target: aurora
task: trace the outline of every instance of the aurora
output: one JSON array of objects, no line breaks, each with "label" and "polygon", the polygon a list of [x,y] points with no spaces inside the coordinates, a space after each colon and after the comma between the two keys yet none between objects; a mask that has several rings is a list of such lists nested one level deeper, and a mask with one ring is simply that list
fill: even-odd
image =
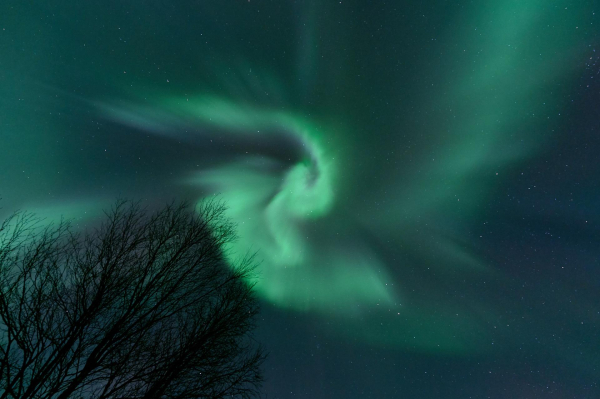
[{"label": "aurora", "polygon": [[[103,11],[89,5],[15,6],[2,34],[9,38],[2,54],[3,98],[0,103],[2,134],[1,212],[27,208],[51,222],[67,217],[80,229],[92,228],[116,197],[137,199],[150,208],[179,197],[194,201],[215,197],[224,200],[239,237],[226,251],[231,261],[254,253],[258,271],[252,282],[265,310],[263,334],[282,355],[269,369],[275,381],[268,396],[289,397],[292,384],[299,397],[360,397],[359,392],[370,392],[371,397],[438,397],[449,388],[449,397],[492,397],[513,374],[527,376],[505,389],[514,397],[524,385],[538,387],[530,396],[547,394],[548,381],[562,381],[554,392],[571,392],[596,379],[598,351],[593,344],[598,324],[595,240],[598,220],[596,186],[598,53],[597,12],[592,1],[550,3],[540,0],[507,0],[458,5],[444,2],[373,5],[354,1],[273,3],[240,1],[226,7],[214,0],[155,6],[134,1],[123,6],[111,0]],[[360,381],[371,368],[387,379],[378,390],[359,381],[352,389],[346,380]],[[302,391],[309,370],[324,366],[318,389]],[[453,367],[491,388],[474,391],[452,374]],[[543,375],[536,372],[549,364],[561,365]],[[303,377],[287,385],[297,366]],[[397,376],[410,374],[415,387]]]},{"label": "aurora", "polygon": [[[270,103],[258,104],[205,94],[174,97],[167,94],[144,95],[145,100],[121,104],[97,102],[96,108],[106,119],[173,140],[184,141],[197,148],[199,158],[216,149],[227,160],[178,177],[178,181],[198,191],[198,197],[220,195],[229,205],[229,215],[238,225],[240,238],[231,249],[232,258],[256,249],[260,262],[256,289],[267,301],[280,308],[338,316],[350,323],[356,315],[379,314],[381,309],[396,315],[404,314],[401,322],[389,318],[390,328],[376,334],[366,332],[367,339],[394,345],[405,341],[400,331],[412,330],[411,325],[432,325],[412,343],[423,350],[477,350],[477,343],[485,334],[480,313],[494,314],[484,300],[477,304],[478,309],[465,313],[461,303],[432,304],[431,295],[418,294],[403,278],[399,270],[415,270],[426,275],[430,269],[450,283],[457,273],[463,279],[500,278],[456,232],[476,217],[477,211],[492,194],[498,174],[534,155],[545,121],[525,131],[518,126],[529,124],[535,113],[547,115],[547,109],[557,106],[550,101],[528,104],[525,112],[521,104],[527,104],[555,78],[568,78],[571,71],[554,62],[555,68],[542,68],[543,59],[523,49],[533,45],[543,54],[561,54],[568,50],[569,41],[518,42],[518,31],[543,28],[542,3],[534,1],[487,9],[497,22],[486,22],[485,34],[464,32],[461,47],[466,58],[474,57],[475,73],[469,63],[465,70],[453,69],[451,84],[440,83],[437,93],[424,108],[436,109],[437,118],[420,129],[433,149],[418,155],[399,175],[390,170],[374,193],[395,199],[367,214],[357,215],[341,211],[348,194],[352,199],[361,195],[351,189],[360,183],[347,164],[361,153],[344,153],[346,137],[362,134],[341,124],[317,118]],[[397,258],[384,257],[376,241],[390,242],[390,236],[395,246],[408,248]],[[260,68],[253,67],[251,86],[277,79],[260,76]],[[245,82],[243,75],[233,75],[226,80]],[[470,24],[490,19],[478,14]],[[445,315],[464,314],[459,321]],[[432,317],[428,309],[435,306],[437,315]],[[425,270],[418,270],[418,264],[430,264]],[[457,338],[447,341],[448,330]],[[283,97],[284,86],[275,89]],[[440,218],[448,219],[442,224],[433,221]],[[451,224],[455,233],[442,226]],[[440,330],[434,327],[437,322],[445,327]],[[364,140],[378,133],[370,132]],[[514,6],[520,10],[517,19]]]},{"label": "aurora", "polygon": [[[167,130],[194,131],[206,138],[220,131],[236,136],[250,136],[236,139],[238,148],[231,151],[235,157],[226,165],[213,167],[184,178],[183,183],[195,187],[205,195],[220,195],[229,206],[229,216],[237,223],[240,239],[231,249],[232,256],[238,256],[251,248],[257,248],[261,266],[256,281],[258,291],[267,299],[276,305],[297,310],[311,310],[330,311],[345,301],[343,312],[353,312],[356,305],[381,301],[388,304],[394,301],[396,293],[385,286],[389,280],[380,261],[368,247],[339,251],[340,242],[323,243],[323,238],[310,232],[321,218],[326,220],[335,204],[336,159],[334,151],[319,142],[328,135],[313,124],[291,114],[239,106],[214,97],[179,100],[169,99],[157,107],[170,115],[169,120],[172,125],[156,133],[163,134]],[[107,115],[122,123],[145,129],[149,126],[161,126],[161,121],[153,117],[153,110],[134,107],[113,111],[109,106],[101,105]],[[284,148],[282,152],[297,157],[284,159],[259,151],[278,140],[277,148]],[[191,134],[175,134],[176,139],[182,138],[193,143],[199,139]],[[252,152],[243,151],[249,147],[238,144],[245,139],[254,143]]]}]

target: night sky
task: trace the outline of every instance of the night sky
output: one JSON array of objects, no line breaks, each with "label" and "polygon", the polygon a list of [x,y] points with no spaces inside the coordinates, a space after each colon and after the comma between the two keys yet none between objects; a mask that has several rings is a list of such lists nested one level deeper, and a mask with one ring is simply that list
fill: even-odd
[{"label": "night sky", "polygon": [[2,217],[18,208],[33,211],[50,221],[66,216],[80,229],[92,226],[117,197],[140,199],[152,208],[173,199],[199,200],[216,194],[229,204],[229,216],[238,224],[239,240],[228,250],[232,259],[256,250],[259,263],[256,288],[262,304],[256,336],[269,352],[263,392],[267,398],[511,398],[600,398],[600,4],[597,0],[379,1],[206,0],[164,1],[1,1],[0,6],[0,201]]}]

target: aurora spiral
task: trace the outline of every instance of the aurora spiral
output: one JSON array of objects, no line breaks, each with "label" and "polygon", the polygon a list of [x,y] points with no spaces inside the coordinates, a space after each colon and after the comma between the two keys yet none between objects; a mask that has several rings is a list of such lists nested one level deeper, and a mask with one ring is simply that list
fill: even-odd
[{"label": "aurora spiral", "polygon": [[[497,364],[504,378],[486,375],[490,391],[504,385],[510,370],[556,362],[545,378],[524,380],[508,390],[513,394],[528,384],[539,389],[527,397],[540,397],[547,380],[563,381],[555,392],[564,393],[585,385],[579,397],[598,387],[589,382],[598,377],[598,351],[594,344],[598,326],[597,255],[598,218],[595,182],[600,173],[595,163],[598,95],[597,14],[592,1],[551,3],[539,0],[506,0],[464,4],[409,2],[377,5],[351,1],[264,2],[251,0],[224,5],[216,1],[154,4],[108,2],[104,8],[55,2],[36,8],[18,4],[9,10],[2,28],[0,121],[2,128],[0,193],[3,214],[18,208],[31,210],[51,221],[66,216],[80,229],[91,228],[117,196],[138,199],[151,208],[178,197],[194,201],[216,196],[225,202],[239,237],[226,251],[232,263],[249,253],[256,253],[257,273],[253,282],[267,316],[282,323],[279,331],[266,321],[265,334],[284,352],[284,329],[311,349],[288,351],[315,367],[306,354],[329,342],[364,349],[368,364],[393,380],[400,370],[378,366],[380,357],[414,360],[419,373],[432,364],[444,381],[403,385],[411,397],[434,397],[447,388],[451,397],[483,397],[483,393],[452,384],[445,364],[475,372],[478,363]],[[322,356],[319,363],[333,378],[321,380],[323,394],[306,391],[299,397],[327,397],[346,388],[337,373],[334,361]],[[398,397],[389,386],[373,391],[373,397]],[[274,383],[271,394],[287,397],[285,384]],[[362,385],[343,397],[361,397]]]}]

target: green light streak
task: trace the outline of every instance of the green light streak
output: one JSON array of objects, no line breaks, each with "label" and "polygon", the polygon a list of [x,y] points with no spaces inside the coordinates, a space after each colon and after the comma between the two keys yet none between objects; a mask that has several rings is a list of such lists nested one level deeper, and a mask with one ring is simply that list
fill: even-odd
[{"label": "green light streak", "polygon": [[[267,171],[261,154],[239,154],[237,161],[204,169],[182,180],[207,195],[219,195],[229,204],[229,216],[237,223],[240,239],[229,248],[232,260],[250,250],[258,250],[260,265],[256,288],[261,296],[277,307],[334,315],[347,333],[379,345],[407,347],[422,351],[462,353],[483,350],[489,320],[497,317],[495,306],[484,301],[466,304],[450,297],[448,288],[486,277],[502,281],[463,238],[505,174],[536,153],[549,130],[559,122],[560,97],[552,93],[557,82],[569,81],[573,72],[562,59],[580,38],[574,26],[581,12],[561,10],[540,0],[491,2],[465,10],[456,28],[439,39],[449,64],[422,73],[440,77],[440,84],[414,103],[427,114],[425,127],[416,126],[431,148],[420,153],[398,173],[391,171],[371,197],[388,199],[385,205],[349,216],[338,211],[347,201],[340,195],[342,184],[346,195],[360,197],[365,194],[345,189],[353,186],[350,161],[333,139],[344,135],[322,127],[316,120],[295,113],[239,100],[236,95],[157,95],[150,106],[131,105],[99,106],[105,115],[116,121],[167,136],[181,137],[179,132],[190,129],[207,138],[213,132],[267,142],[281,135],[293,138],[303,146],[303,158],[278,175]],[[369,244],[352,236],[360,224],[381,242],[394,242],[402,255],[384,260]],[[232,93],[244,92],[247,85],[233,78],[226,85]],[[414,281],[403,281],[390,273],[416,269]],[[375,132],[354,132],[363,140],[377,140]],[[317,70],[313,56],[306,56],[310,75]],[[353,238],[350,243],[336,237],[341,232]],[[411,286],[415,281],[428,287],[420,290]],[[380,328],[376,322],[385,318],[386,325]],[[285,85],[272,91],[285,93]]]},{"label": "green light streak", "polygon": [[274,131],[289,134],[300,139],[307,154],[304,160],[288,169],[283,176],[268,176],[247,162],[235,163],[201,172],[187,183],[211,188],[213,193],[219,193],[230,207],[229,216],[237,223],[240,239],[231,248],[232,258],[246,252],[250,248],[258,248],[261,261],[257,288],[258,292],[271,302],[286,309],[330,311],[334,306],[344,312],[353,312],[351,304],[383,302],[390,303],[395,294],[385,287],[386,274],[383,266],[372,253],[338,253],[336,248],[324,248],[325,252],[314,251],[315,241],[308,237],[307,228],[311,220],[326,217],[334,205],[335,157],[320,144],[321,131],[312,125],[290,114],[239,107],[225,101],[209,99],[191,102],[186,101],[185,114],[199,118],[199,123],[227,129],[238,134],[267,135]]}]

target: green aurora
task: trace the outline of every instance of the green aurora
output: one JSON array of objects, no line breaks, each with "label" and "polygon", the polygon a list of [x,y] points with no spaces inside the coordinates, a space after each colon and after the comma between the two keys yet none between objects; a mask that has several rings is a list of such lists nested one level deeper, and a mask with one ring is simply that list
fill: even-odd
[{"label": "green aurora", "polygon": [[[9,207],[16,204],[51,220],[65,214],[87,227],[118,194],[149,196],[162,181],[157,199],[181,192],[199,199],[217,194],[229,205],[229,215],[238,225],[239,240],[229,249],[232,260],[250,251],[258,251],[257,292],[271,305],[291,312],[308,313],[334,321],[334,332],[377,345],[421,352],[465,354],[488,351],[489,325],[513,299],[492,300],[481,287],[475,300],[446,295],[485,280],[497,288],[509,279],[465,237],[503,180],[553,140],[553,131],[561,127],[565,89],[581,72],[570,60],[587,54],[581,43],[593,15],[585,6],[561,7],[539,0],[511,0],[464,6],[429,42],[430,48],[403,62],[403,71],[420,70],[420,78],[413,81],[388,76],[363,87],[359,81],[360,71],[336,50],[351,42],[342,29],[320,21],[318,15],[333,5],[307,1],[297,33],[299,45],[287,68],[249,51],[234,55],[201,47],[200,27],[186,27],[183,34],[196,37],[198,48],[168,48],[156,38],[156,60],[177,53],[183,68],[164,61],[163,70],[148,64],[145,53],[153,39],[125,32],[116,20],[110,25],[110,46],[95,45],[97,54],[83,52],[72,68],[86,71],[68,92],[55,89],[65,82],[53,78],[61,66],[36,64],[38,53],[20,54],[18,46],[3,48],[14,60],[5,64],[6,98],[17,98],[22,89],[33,93],[22,96],[25,106],[3,106],[3,149],[12,148],[0,160],[5,171],[2,194]],[[129,171],[153,170],[136,183],[112,168],[111,162],[125,162],[129,141],[154,140],[162,146],[175,146],[187,155],[172,155],[173,171],[166,177],[161,174],[166,165],[138,165],[137,154],[126,164]],[[74,184],[64,175],[87,162],[85,153],[103,147],[109,126],[118,128],[116,143],[105,148],[100,167],[90,164],[72,172]],[[127,37],[141,48],[121,60],[110,51]],[[200,167],[183,167],[178,158],[191,159],[189,152],[195,152]],[[80,47],[94,45],[92,33],[78,39]],[[86,139],[65,140],[71,131],[83,131]],[[262,150],[272,144],[284,149],[285,156]],[[388,118],[386,123],[373,119],[379,106]],[[210,141],[239,143],[213,150]],[[49,55],[51,51],[32,38],[39,53]],[[73,26],[66,24],[59,36],[75,34]],[[156,37],[175,29],[167,22]],[[381,104],[366,104],[377,96],[380,89]],[[409,44],[402,54],[407,56],[414,50]],[[210,158],[214,150],[227,156]],[[75,124],[73,114],[85,115]],[[138,79],[123,83],[136,73]],[[397,42],[403,44],[399,27]]]}]

